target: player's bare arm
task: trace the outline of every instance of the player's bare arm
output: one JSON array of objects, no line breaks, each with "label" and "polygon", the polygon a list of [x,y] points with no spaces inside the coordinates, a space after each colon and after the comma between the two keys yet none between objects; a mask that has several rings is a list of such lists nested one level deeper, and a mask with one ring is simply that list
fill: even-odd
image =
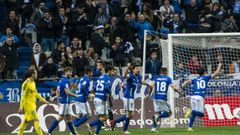
[{"label": "player's bare arm", "polygon": [[220,74],[221,70],[222,63],[219,63],[217,68],[213,74],[212,73],[212,77],[215,77]]}]

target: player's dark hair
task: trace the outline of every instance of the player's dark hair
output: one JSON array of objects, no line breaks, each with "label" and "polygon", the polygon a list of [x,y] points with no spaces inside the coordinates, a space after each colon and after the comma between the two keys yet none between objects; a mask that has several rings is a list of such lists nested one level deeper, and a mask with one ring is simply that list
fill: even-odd
[{"label": "player's dark hair", "polygon": [[114,69],[112,65],[107,65],[105,68],[105,72],[107,73],[112,70]]},{"label": "player's dark hair", "polygon": [[197,72],[200,76],[204,75],[205,71],[206,71],[205,68],[199,68],[197,71]]},{"label": "player's dark hair", "polygon": [[162,67],[160,70],[160,74],[166,74],[167,72],[167,68],[166,67]]},{"label": "player's dark hair", "polygon": [[67,67],[65,68],[64,69],[64,73],[65,73],[69,71],[73,71],[72,67]]},{"label": "player's dark hair", "polygon": [[136,64],[132,64],[131,67],[132,71],[133,70],[137,67],[140,67]]},{"label": "player's dark hair", "polygon": [[24,81],[28,78],[32,76],[32,74],[35,74],[36,70],[32,68],[28,69],[28,70],[25,74],[23,78],[23,82]]},{"label": "player's dark hair", "polygon": [[92,68],[88,67],[86,67],[84,71],[86,75],[87,74],[89,73],[92,72]]}]

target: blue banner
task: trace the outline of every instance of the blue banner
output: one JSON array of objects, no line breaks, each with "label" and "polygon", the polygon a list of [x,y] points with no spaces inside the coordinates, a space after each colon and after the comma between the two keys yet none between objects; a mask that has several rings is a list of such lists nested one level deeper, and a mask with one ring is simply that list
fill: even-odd
[{"label": "blue banner", "polygon": [[[0,103],[3,102],[7,103],[12,102],[18,102],[20,101],[20,97],[22,81],[4,81],[0,82]],[[38,92],[46,99],[49,99],[51,95],[51,89],[57,87],[59,82],[55,80],[51,80],[53,81],[40,81],[36,82]],[[112,87],[111,90],[113,99],[121,99],[123,95],[123,91],[126,84],[125,85],[124,77],[113,77],[111,83],[112,83]],[[139,84],[138,88],[135,92],[135,98],[140,98],[141,96],[141,89],[142,87],[145,91],[145,95],[146,94],[148,90],[146,86],[141,87],[141,84]],[[72,80],[71,78],[71,83],[76,84],[80,81],[79,80],[78,78],[73,78]],[[90,83],[93,84],[95,83],[93,82],[97,79],[92,79],[94,80]]]}]

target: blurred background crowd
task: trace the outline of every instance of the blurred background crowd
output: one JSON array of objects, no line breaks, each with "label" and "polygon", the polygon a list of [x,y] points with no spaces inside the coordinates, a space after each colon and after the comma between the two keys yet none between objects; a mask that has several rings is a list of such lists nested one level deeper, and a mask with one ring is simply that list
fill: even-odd
[{"label": "blurred background crowd", "polygon": [[74,70],[74,77],[80,77],[83,75],[85,66],[91,66],[94,70],[94,76],[98,75],[99,63],[103,62],[114,65],[120,71],[118,75],[121,75],[121,71],[129,62],[137,64],[142,64],[142,50],[143,46],[144,30],[148,30],[158,34],[147,35],[147,50],[146,73],[158,74],[162,63],[160,39],[166,39],[168,33],[196,33],[219,32],[239,32],[240,24],[240,0],[0,0],[0,79],[20,79],[28,68],[36,68],[39,73],[39,78],[54,78],[61,77],[62,69],[67,66],[72,66]]}]

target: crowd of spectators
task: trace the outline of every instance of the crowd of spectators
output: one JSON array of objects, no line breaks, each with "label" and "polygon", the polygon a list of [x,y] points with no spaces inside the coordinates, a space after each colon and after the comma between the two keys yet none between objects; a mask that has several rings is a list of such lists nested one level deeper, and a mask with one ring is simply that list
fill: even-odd
[{"label": "crowd of spectators", "polygon": [[[142,57],[144,30],[155,31],[159,32],[158,38],[148,37],[147,44],[147,50],[146,73],[159,74],[158,70],[161,65],[160,42],[156,42],[161,38],[166,38],[168,33],[191,33],[214,32],[239,32],[240,24],[240,0],[0,0],[0,42],[1,46],[0,53],[0,71],[2,74],[2,78],[16,78],[16,71],[19,62],[18,60],[17,49],[21,47],[26,37],[24,33],[27,25],[32,27],[32,33],[36,33],[37,43],[28,45],[33,48],[33,53],[31,59],[31,66],[37,69],[41,77],[58,77],[64,67],[69,66],[73,67],[75,76],[79,77],[83,75],[84,67],[89,66],[96,68],[97,61],[102,60],[119,67],[126,66],[126,63],[133,62],[136,57]],[[189,65],[194,73],[196,67],[194,67],[197,58],[193,56]],[[113,61],[107,61],[110,57]]]}]

